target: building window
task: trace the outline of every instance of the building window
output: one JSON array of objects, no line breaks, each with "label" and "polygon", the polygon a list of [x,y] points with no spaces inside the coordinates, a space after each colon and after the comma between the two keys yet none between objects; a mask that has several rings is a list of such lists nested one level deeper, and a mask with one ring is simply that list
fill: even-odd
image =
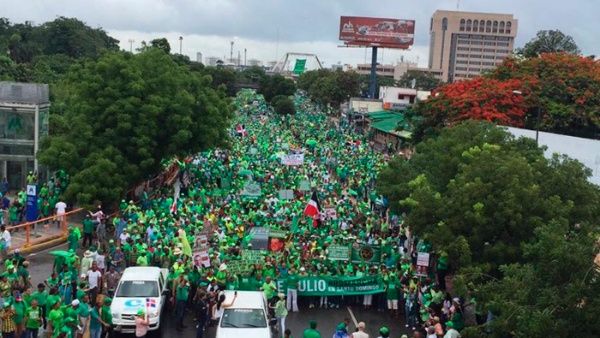
[{"label": "building window", "polygon": [[465,31],[465,19],[461,19],[460,22],[460,31]]},{"label": "building window", "polygon": [[486,32],[489,33],[491,32],[492,23],[489,19],[486,23]]},{"label": "building window", "polygon": [[445,16],[442,20],[442,30],[447,30],[448,22],[448,20]]},{"label": "building window", "polygon": [[510,34],[511,33],[512,23],[513,22],[509,21],[507,22],[506,23],[506,28],[505,32],[506,34]]},{"label": "building window", "polygon": [[493,24],[493,33],[497,33],[498,31],[498,21],[494,21]]},{"label": "building window", "polygon": [[503,34],[505,30],[505,22],[503,21],[501,21],[499,25],[499,33]]},{"label": "building window", "polygon": [[473,32],[477,32],[479,27],[479,22],[478,20],[474,20],[473,23]]},{"label": "building window", "polygon": [[430,23],[430,31],[434,30],[433,29],[433,18],[431,18]]},{"label": "building window", "polygon": [[491,49],[487,48],[483,50],[485,51],[483,52],[494,53],[495,53],[495,49]]},{"label": "building window", "polygon": [[470,32],[472,27],[472,20],[470,19],[468,19],[466,23],[466,31]]}]

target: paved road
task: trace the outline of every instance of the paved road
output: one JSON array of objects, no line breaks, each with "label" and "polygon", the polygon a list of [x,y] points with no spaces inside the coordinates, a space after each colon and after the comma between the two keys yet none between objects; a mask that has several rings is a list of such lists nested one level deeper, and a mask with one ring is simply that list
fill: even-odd
[{"label": "paved road", "polygon": [[[400,335],[409,332],[404,327],[404,319],[391,318],[388,312],[378,312],[375,310],[366,311],[360,307],[333,309],[310,309],[303,307],[299,313],[290,313],[286,320],[286,327],[290,329],[294,337],[302,337],[302,331],[308,327],[309,320],[316,320],[318,323],[318,328],[324,338],[331,337],[337,324],[347,319],[353,324],[350,325],[351,331],[355,328],[353,323],[355,318],[356,322],[365,321],[367,330],[371,337],[378,337],[378,327],[385,325],[389,327],[391,331],[391,337],[399,337]],[[36,253],[28,255],[27,258],[30,262],[30,270],[33,286],[47,278],[52,270],[53,257],[47,253],[52,250],[61,250],[66,249],[66,244]],[[181,332],[175,331],[174,318],[168,317],[163,335],[164,338],[179,337],[195,337],[195,326],[191,316],[185,320],[188,327]],[[205,336],[211,338],[215,336],[215,328],[209,328]]]}]

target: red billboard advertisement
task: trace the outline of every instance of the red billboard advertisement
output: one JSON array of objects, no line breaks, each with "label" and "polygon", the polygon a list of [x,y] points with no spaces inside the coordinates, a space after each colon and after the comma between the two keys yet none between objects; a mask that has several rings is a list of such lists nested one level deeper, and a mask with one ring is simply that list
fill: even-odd
[{"label": "red billboard advertisement", "polygon": [[414,44],[414,40],[415,20],[394,19],[380,18],[342,16],[340,20],[340,28],[339,39],[349,46],[357,46],[378,47],[407,49]]}]

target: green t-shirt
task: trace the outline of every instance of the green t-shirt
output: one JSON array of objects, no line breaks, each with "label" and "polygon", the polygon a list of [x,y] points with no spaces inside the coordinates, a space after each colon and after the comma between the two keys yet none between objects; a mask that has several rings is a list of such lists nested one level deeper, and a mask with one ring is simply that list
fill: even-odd
[{"label": "green t-shirt", "polygon": [[399,297],[398,288],[396,283],[392,282],[390,282],[387,286],[386,292],[386,296],[388,300],[397,300]]},{"label": "green t-shirt", "polygon": [[63,312],[59,309],[53,309],[49,312],[48,317],[48,319],[52,325],[55,331],[58,331],[58,328],[60,328],[64,319],[64,315]]},{"label": "green t-shirt", "polygon": [[84,317],[88,317],[90,314],[90,308],[88,304],[83,302],[81,302],[78,308],[78,310],[77,312],[79,316]]},{"label": "green t-shirt", "polygon": [[24,301],[19,301],[21,302],[14,302],[13,306],[15,310],[15,315],[14,320],[16,325],[17,324],[18,325],[22,323],[26,312],[27,306]]},{"label": "green t-shirt", "polygon": [[91,319],[90,322],[90,329],[96,329],[101,328],[100,315],[96,307],[93,307],[90,312]]},{"label": "green t-shirt", "polygon": [[288,289],[297,289],[298,285],[299,278],[298,275],[294,274],[289,274],[286,280],[286,285]]},{"label": "green t-shirt", "polygon": [[305,329],[303,333],[303,338],[321,338],[320,332],[314,329]]},{"label": "green t-shirt", "polygon": [[94,225],[92,220],[88,218],[87,218],[82,221],[83,226],[83,232],[88,234],[93,233],[94,229]]},{"label": "green t-shirt", "polygon": [[37,291],[32,293],[32,298],[36,300],[37,300],[39,306],[41,307],[45,306],[48,298],[48,293],[45,291],[41,292]]},{"label": "green t-shirt", "polygon": [[189,296],[189,286],[182,286],[184,287],[178,286],[176,290],[176,300],[180,300],[187,301]]},{"label": "green t-shirt", "polygon": [[271,299],[275,294],[276,290],[276,286],[272,281],[269,283],[266,282],[262,284],[262,288],[266,298],[269,299]]},{"label": "green t-shirt", "polygon": [[112,314],[110,310],[110,306],[103,305],[101,311],[101,317],[104,322],[110,325],[112,325],[113,321],[112,320]]},{"label": "green t-shirt", "polygon": [[40,306],[35,308],[31,307],[26,310],[27,321],[26,322],[26,328],[31,329],[39,329],[41,325],[41,321],[42,319],[41,314],[41,310]]}]

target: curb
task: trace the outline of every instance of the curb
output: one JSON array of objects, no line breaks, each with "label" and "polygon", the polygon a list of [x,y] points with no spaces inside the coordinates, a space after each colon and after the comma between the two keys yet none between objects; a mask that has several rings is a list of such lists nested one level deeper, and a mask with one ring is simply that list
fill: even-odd
[{"label": "curb", "polygon": [[63,243],[67,241],[67,236],[61,235],[56,235],[51,237],[50,237],[43,241],[44,242],[34,244],[27,247],[22,247],[19,249],[21,254],[29,254],[40,251],[45,249],[50,248]]}]

